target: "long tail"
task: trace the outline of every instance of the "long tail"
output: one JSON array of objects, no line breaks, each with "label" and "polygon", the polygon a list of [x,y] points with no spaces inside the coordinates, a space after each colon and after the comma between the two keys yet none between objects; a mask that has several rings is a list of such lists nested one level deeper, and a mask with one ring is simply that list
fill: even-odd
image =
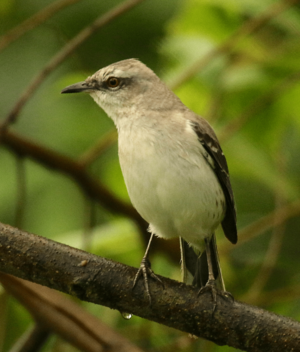
[{"label": "long tail", "polygon": [[[208,271],[207,252],[206,250],[199,255],[196,254],[194,250],[184,239],[180,238],[181,258],[181,264],[183,277],[183,281],[188,284],[191,284],[195,286],[200,288],[205,286],[208,280]],[[208,244],[210,248],[212,264],[216,287],[220,290],[225,291],[225,287],[220,265],[216,242],[215,234],[213,234]]]}]

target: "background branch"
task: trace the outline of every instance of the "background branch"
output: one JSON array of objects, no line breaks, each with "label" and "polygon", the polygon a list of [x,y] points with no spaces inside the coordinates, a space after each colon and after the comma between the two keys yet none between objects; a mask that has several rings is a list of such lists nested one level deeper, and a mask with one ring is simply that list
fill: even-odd
[{"label": "background branch", "polygon": [[66,44],[45,66],[32,80],[28,86],[21,95],[8,115],[4,120],[0,126],[0,136],[10,124],[14,123],[22,108],[31,97],[40,85],[54,69],[66,59],[70,55],[95,32],[126,12],[144,0],[127,0],[122,3],[98,18],[90,25],[85,28],[75,37]]},{"label": "background branch", "polygon": [[90,314],[76,303],[64,297],[59,293],[46,287],[35,284],[0,272],[0,280],[6,290],[19,300],[34,318],[41,330],[48,333],[52,332],[57,334],[62,338],[68,341],[81,351],[92,352],[103,352],[108,350],[112,352],[141,352],[143,351],[125,338],[107,326],[98,319]]},{"label": "background branch", "polygon": [[15,27],[10,30],[1,37],[0,38],[0,51],[4,49],[13,42],[30,30],[34,29],[34,28],[43,23],[54,15],[61,10],[68,6],[69,6],[74,4],[82,0],[57,0],[39,11]]},{"label": "background branch", "polygon": [[100,181],[93,178],[87,173],[82,165],[68,157],[61,154],[51,149],[44,147],[11,132],[8,132],[3,135],[2,143],[16,154],[16,155],[28,157],[49,168],[60,171],[68,176],[81,186],[82,190],[92,199],[97,199],[98,202],[107,209],[130,217],[140,223],[146,224],[131,205],[125,203],[112,194],[107,188],[100,183]]},{"label": "background branch", "polygon": [[[239,231],[239,240],[235,247],[241,246],[248,241],[273,228],[282,225],[286,221],[291,218],[299,216],[300,212],[300,200],[298,199],[293,202],[286,204],[264,216],[246,226]],[[232,245],[226,243],[220,247],[220,252],[224,254],[233,249]]]},{"label": "background branch", "polygon": [[211,51],[206,55],[198,60],[185,70],[169,85],[172,90],[175,90],[182,85],[192,78],[214,59],[218,57],[223,54],[229,54],[240,42],[244,38],[248,36],[261,28],[266,25],[267,22],[273,19],[281,13],[289,8],[299,2],[299,0],[284,0],[273,3],[269,6],[265,12],[256,17],[252,18],[239,27],[237,31],[235,32],[225,41],[218,47]]},{"label": "background branch", "polygon": [[235,135],[240,129],[242,129],[249,120],[256,117],[260,113],[272,102],[275,102],[294,86],[299,83],[300,75],[300,70],[288,75],[266,92],[253,101],[249,106],[231,121],[218,133],[218,137],[221,143],[221,144],[225,142]]},{"label": "background branch", "polygon": [[[28,328],[22,336],[21,336],[10,350],[9,352],[36,352],[40,351],[43,347],[44,343],[46,342],[49,337],[50,334],[48,330],[44,328],[41,324],[36,324],[32,327]],[[6,275],[4,274],[0,274],[1,275]]]}]

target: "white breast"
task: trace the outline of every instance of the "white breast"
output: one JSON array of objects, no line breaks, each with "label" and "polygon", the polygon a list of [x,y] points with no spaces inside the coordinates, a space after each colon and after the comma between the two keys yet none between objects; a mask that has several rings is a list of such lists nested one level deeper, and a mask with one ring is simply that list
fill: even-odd
[{"label": "white breast", "polygon": [[134,206],[141,215],[150,225],[150,230],[160,237],[168,238],[181,236],[188,242],[201,249],[203,245],[203,239],[212,234],[224,216],[225,208],[225,200],[223,192],[211,166],[203,157],[204,149],[193,132],[185,127],[178,133],[175,141],[174,132],[161,125],[137,122],[133,121],[119,126],[119,157],[122,170],[130,198]]}]

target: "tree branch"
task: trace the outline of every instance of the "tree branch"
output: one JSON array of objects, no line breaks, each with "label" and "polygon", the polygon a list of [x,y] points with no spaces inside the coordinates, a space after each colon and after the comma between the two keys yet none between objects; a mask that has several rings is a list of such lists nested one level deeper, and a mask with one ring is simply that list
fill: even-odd
[{"label": "tree branch", "polygon": [[216,312],[212,313],[213,306],[210,292],[202,294],[200,298],[196,288],[161,277],[165,288],[155,281],[151,281],[152,307],[149,306],[147,297],[144,293],[143,283],[139,281],[136,288],[132,291],[132,283],[137,269],[85,252],[17,229],[0,223],[0,270],[9,274],[50,287],[77,297],[83,300],[103,305],[122,312],[126,312],[208,339],[220,345],[225,344],[248,351],[300,351],[300,324],[287,318],[270,313],[259,308],[225,298],[218,297]]},{"label": "tree branch", "polygon": [[29,328],[18,340],[10,350],[9,352],[36,352],[41,351],[42,348],[48,339],[50,335],[50,332],[42,326],[37,324],[34,326]]},{"label": "tree branch", "polygon": [[169,86],[172,90],[176,90],[177,88],[185,83],[193,77],[199,72],[214,59],[222,54],[228,54],[240,43],[243,38],[252,34],[267,24],[271,20],[286,10],[290,7],[293,6],[299,2],[299,0],[282,0],[271,4],[264,12],[256,17],[251,18],[247,21],[241,26],[225,41],[222,44],[211,51],[206,55],[200,58],[194,63],[180,74]]},{"label": "tree branch", "polygon": [[75,51],[80,45],[99,29],[105,26],[109,23],[122,15],[140,3],[145,0],[126,0],[95,20],[93,23],[86,27],[77,35],[72,39],[56,54],[50,60],[38,74],[34,77],[15,104],[11,111],[0,126],[0,137],[8,127],[10,124],[14,123],[21,110],[26,103],[32,96],[40,85],[56,67]]},{"label": "tree branch", "polygon": [[9,45],[27,32],[33,29],[41,24],[46,21],[58,12],[66,7],[74,4],[82,0],[58,0],[54,2],[43,8],[39,11],[16,26],[0,37],[0,52],[4,49]]},{"label": "tree branch", "polygon": [[273,102],[276,101],[286,93],[290,89],[295,85],[299,83],[300,77],[300,71],[297,71],[290,74],[285,77],[279,82],[272,87],[267,90],[267,92],[261,95],[247,106],[239,115],[229,122],[219,131],[218,135],[219,141],[223,144],[243,128],[250,119],[256,117],[260,113],[268,106]]},{"label": "tree branch", "polygon": [[[289,219],[295,217],[299,216],[300,212],[300,198],[294,201],[277,208],[266,215],[261,217],[257,220],[247,225],[239,231],[239,240],[235,247],[241,246],[248,241],[271,229],[281,225]],[[232,245],[225,242],[219,248],[219,252],[224,255],[232,250]]]},{"label": "tree branch", "polygon": [[145,223],[141,218],[133,207],[119,199],[97,180],[96,180],[88,174],[83,166],[78,162],[51,149],[42,146],[16,134],[17,133],[5,132],[2,137],[2,144],[14,152],[16,155],[29,157],[42,165],[52,169],[58,170],[62,173],[68,176],[81,186],[82,190],[92,199],[96,199],[105,208],[116,213],[125,215],[135,220],[140,224],[142,220],[145,229]]},{"label": "tree branch", "polygon": [[144,352],[128,340],[119,334],[82,308],[79,304],[57,292],[48,288],[26,281],[22,280],[0,272],[0,281],[7,291],[19,300],[24,307],[29,311],[36,321],[38,326],[43,334],[34,334],[28,343],[31,345],[24,351],[33,351],[30,346],[37,345],[40,340],[46,332],[51,333],[55,333],[81,351],[90,352]]}]

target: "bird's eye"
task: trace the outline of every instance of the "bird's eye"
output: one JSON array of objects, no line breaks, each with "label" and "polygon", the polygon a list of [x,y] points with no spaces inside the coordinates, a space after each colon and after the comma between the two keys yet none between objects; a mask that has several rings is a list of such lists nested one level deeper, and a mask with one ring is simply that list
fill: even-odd
[{"label": "bird's eye", "polygon": [[117,78],[115,77],[111,77],[109,78],[108,78],[106,82],[108,87],[111,88],[115,88],[119,86],[120,82],[121,81]]}]

